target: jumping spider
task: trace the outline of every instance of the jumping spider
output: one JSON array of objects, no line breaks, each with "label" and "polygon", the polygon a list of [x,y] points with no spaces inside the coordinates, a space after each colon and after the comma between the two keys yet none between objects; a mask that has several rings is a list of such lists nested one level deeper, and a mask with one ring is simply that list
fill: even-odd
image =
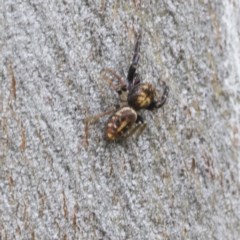
[{"label": "jumping spider", "polygon": [[[164,82],[164,89],[162,97],[156,101],[156,90],[154,86],[150,83],[141,83],[140,75],[136,72],[140,56],[141,33],[139,33],[135,44],[133,57],[132,62],[129,68],[127,77],[126,81],[117,73],[113,70],[109,68],[103,69],[102,75],[105,79],[109,80],[111,85],[113,85],[113,78],[117,80],[118,84],[113,86],[113,88],[119,95],[121,104],[117,106],[113,109],[107,112],[91,117],[86,120],[87,124],[91,123],[97,120],[101,117],[108,114],[113,113],[106,123],[104,134],[105,139],[110,142],[125,139],[130,136],[134,133],[138,131],[138,135],[143,131],[146,126],[142,118],[139,114],[138,111],[142,109],[153,110],[162,107],[166,101],[168,94],[169,90],[168,86]],[[107,76],[110,75],[111,79]]]}]

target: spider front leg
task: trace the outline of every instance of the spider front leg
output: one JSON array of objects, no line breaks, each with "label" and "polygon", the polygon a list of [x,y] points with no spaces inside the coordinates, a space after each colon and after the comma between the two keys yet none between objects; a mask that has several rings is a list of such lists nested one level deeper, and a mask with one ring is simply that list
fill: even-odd
[{"label": "spider front leg", "polygon": [[166,82],[163,82],[164,90],[162,96],[158,101],[154,100],[152,102],[146,109],[148,110],[152,110],[162,107],[165,103],[167,99],[169,92],[169,87],[164,83]]},{"label": "spider front leg", "polygon": [[140,53],[141,37],[142,39],[141,31],[138,35],[134,49],[134,53],[133,55],[132,62],[129,68],[127,78],[128,84],[130,89],[135,85],[139,83],[140,82],[140,78],[138,77],[136,77],[136,72],[138,64],[140,57]]},{"label": "spider front leg", "polygon": [[[114,91],[115,91],[119,94],[120,98],[122,101],[126,101],[126,97],[124,93],[128,92],[127,91],[127,86],[125,80],[116,72],[113,69],[109,68],[104,68],[101,72],[101,77],[105,80],[107,81]],[[116,84],[112,83],[115,81],[112,79],[115,79],[119,82]]]}]

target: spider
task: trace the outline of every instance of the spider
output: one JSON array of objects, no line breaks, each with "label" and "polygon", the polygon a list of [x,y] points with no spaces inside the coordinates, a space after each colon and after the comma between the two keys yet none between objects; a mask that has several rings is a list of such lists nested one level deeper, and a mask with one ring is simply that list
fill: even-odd
[{"label": "spider", "polygon": [[[120,99],[120,105],[116,106],[111,110],[101,114],[91,117],[86,120],[87,124],[92,123],[99,119],[99,118],[108,114],[113,113],[109,118],[105,126],[104,137],[106,141],[111,142],[125,139],[132,135],[138,131],[139,136],[145,128],[146,124],[141,116],[138,112],[140,109],[153,110],[162,107],[166,101],[168,95],[169,89],[167,85],[163,82],[164,90],[161,99],[156,99],[156,90],[154,86],[150,83],[142,83],[140,76],[137,72],[138,63],[140,58],[140,48],[142,36],[141,31],[137,37],[135,45],[134,50],[132,61],[129,68],[126,80],[117,73],[111,68],[107,68],[103,69],[101,73],[104,78],[108,80],[110,84],[113,88],[118,94]],[[114,85],[112,80],[114,77],[119,83]],[[111,78],[108,77],[109,74]]]}]

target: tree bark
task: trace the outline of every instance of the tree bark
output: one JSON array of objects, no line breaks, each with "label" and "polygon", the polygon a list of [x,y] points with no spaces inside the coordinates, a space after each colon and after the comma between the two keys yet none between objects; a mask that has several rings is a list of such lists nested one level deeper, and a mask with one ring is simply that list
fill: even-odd
[{"label": "tree bark", "polygon": [[[239,161],[240,65],[240,3],[236,1],[156,1],[87,1],[62,0],[58,1],[15,1],[5,0],[0,4],[1,40],[0,146],[0,239],[154,239],[240,239]],[[164,80],[170,89],[167,103],[156,111],[141,111],[147,127],[139,137],[131,136],[124,142],[108,144],[103,139],[104,126],[108,117],[103,117],[86,128],[84,118],[107,111],[119,102],[118,96],[100,74],[103,68],[110,67],[125,78],[132,57],[135,35],[141,28],[142,34],[141,57],[138,71],[143,81],[153,83],[159,96],[162,92],[161,84]]]}]

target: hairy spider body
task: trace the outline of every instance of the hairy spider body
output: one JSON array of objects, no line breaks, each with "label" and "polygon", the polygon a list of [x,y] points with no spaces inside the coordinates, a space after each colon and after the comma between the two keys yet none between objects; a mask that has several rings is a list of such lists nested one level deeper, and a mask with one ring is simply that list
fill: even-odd
[{"label": "hairy spider body", "polygon": [[132,127],[137,120],[137,115],[136,111],[132,108],[128,107],[122,107],[122,108],[113,114],[108,120],[106,124],[105,131],[105,139],[108,141],[114,141],[125,137],[128,132]]},{"label": "hairy spider body", "polygon": [[[105,139],[110,142],[125,139],[137,131],[139,136],[146,126],[142,118],[137,112],[142,109],[153,110],[162,107],[166,101],[168,95],[169,89],[164,82],[164,90],[161,98],[156,100],[156,90],[154,86],[150,83],[141,83],[141,79],[138,73],[136,72],[140,56],[141,32],[140,32],[137,38],[137,40],[134,48],[134,52],[131,65],[130,65],[126,81],[117,73],[113,70],[109,68],[104,69],[102,72],[103,76],[109,83],[118,94],[121,102],[121,107],[98,115],[91,118],[87,120],[88,123],[93,122],[106,114],[113,113],[106,123],[104,134]],[[119,84],[113,84],[113,79],[117,80]]]}]

